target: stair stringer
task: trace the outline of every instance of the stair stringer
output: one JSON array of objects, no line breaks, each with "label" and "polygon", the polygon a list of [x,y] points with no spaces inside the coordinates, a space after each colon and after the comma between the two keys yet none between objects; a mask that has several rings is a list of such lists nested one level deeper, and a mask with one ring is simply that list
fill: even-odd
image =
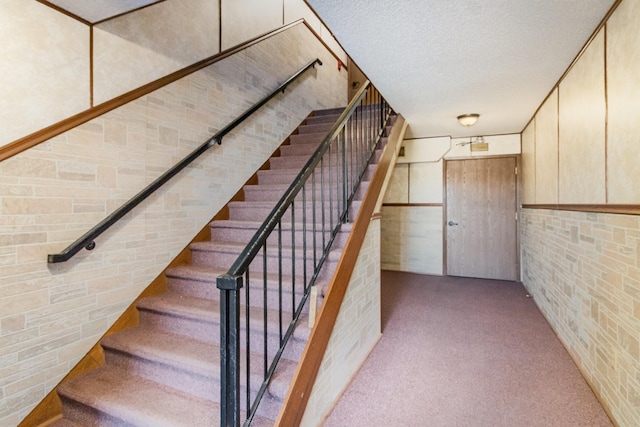
[{"label": "stair stringer", "polygon": [[[354,222],[352,231],[349,235],[331,279],[315,324],[312,330],[280,411],[275,425],[282,427],[299,426],[302,421],[322,364],[325,358],[325,354],[356,264],[371,221],[379,220],[381,203],[398,155],[407,125],[402,116],[398,116],[394,124],[370,184]],[[335,395],[320,396],[325,399],[323,409],[315,417],[311,424],[318,424],[326,417],[344,389],[340,389]],[[355,371],[346,378],[345,387],[357,371],[357,366]],[[335,375],[335,372],[323,372],[327,375]]]}]

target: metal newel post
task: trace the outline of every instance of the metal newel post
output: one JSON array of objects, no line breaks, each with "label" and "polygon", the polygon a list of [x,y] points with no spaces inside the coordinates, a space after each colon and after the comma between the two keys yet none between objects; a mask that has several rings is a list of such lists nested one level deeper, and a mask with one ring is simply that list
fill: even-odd
[{"label": "metal newel post", "polygon": [[220,328],[221,343],[220,347],[221,365],[221,403],[220,408],[221,414],[220,423],[221,427],[240,427],[240,421],[240,304],[239,291],[243,285],[243,276],[234,276],[226,274],[217,278],[217,288],[221,290],[220,307],[220,315],[221,319]]}]

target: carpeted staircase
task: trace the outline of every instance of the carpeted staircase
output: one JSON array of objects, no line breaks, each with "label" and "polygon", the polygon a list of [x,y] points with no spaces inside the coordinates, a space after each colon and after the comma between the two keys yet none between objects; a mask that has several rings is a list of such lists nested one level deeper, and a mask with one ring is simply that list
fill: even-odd
[{"label": "carpeted staircase", "polygon": [[[54,427],[75,426],[219,426],[220,375],[219,322],[219,291],[216,287],[216,277],[225,273],[326,135],[342,110],[315,111],[280,149],[280,157],[270,158],[270,169],[258,172],[259,185],[247,185],[244,189],[244,201],[228,203],[230,220],[211,222],[211,241],[191,244],[192,263],[167,270],[168,293],[141,299],[137,305],[140,316],[140,325],[106,337],[100,342],[105,352],[105,363],[102,367],[62,383],[57,390],[63,404],[63,418],[54,423]],[[252,424],[259,426],[273,425],[310,332],[307,323],[307,316],[303,314],[287,347]],[[336,240],[318,281],[321,296],[331,275],[350,230],[350,224],[344,224]],[[278,276],[270,275],[267,281],[267,293],[262,292],[262,281],[255,284],[257,291],[251,292],[250,306],[260,306],[266,298],[273,307],[278,299]],[[376,165],[370,165],[354,199],[360,200]],[[277,350],[278,334],[270,331],[268,351]],[[291,241],[289,224],[282,223],[284,241]],[[251,380],[251,388],[259,388],[263,379],[258,376]],[[262,355],[252,355],[251,363],[262,364]],[[286,293],[290,286],[284,286],[284,301],[292,299]],[[251,345],[251,352],[259,352],[261,345]],[[355,200],[351,216],[355,215],[359,203]],[[277,316],[269,314],[269,322]],[[296,252],[301,259],[304,254]]]}]

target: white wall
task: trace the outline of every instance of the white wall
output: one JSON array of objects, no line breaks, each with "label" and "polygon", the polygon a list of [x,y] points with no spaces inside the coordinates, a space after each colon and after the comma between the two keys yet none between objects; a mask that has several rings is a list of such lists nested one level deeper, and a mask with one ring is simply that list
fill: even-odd
[{"label": "white wall", "polygon": [[[0,5],[0,57],[2,61],[0,68],[0,149],[45,128],[210,56],[261,34],[302,18],[309,20],[309,24],[338,57],[346,64],[346,55],[330,33],[320,22],[303,0],[267,0],[258,2],[249,0],[167,0],[90,27],[39,2],[19,0],[1,0]],[[327,65],[335,66],[336,58],[328,58]]]}]

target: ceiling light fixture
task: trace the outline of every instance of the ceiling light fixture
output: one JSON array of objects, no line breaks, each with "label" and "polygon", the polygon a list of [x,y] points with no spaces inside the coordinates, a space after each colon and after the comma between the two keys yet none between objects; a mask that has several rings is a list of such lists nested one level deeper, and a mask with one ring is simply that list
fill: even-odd
[{"label": "ceiling light fixture", "polygon": [[457,117],[457,119],[462,126],[468,127],[474,125],[477,121],[479,117],[479,114],[472,113],[474,114],[464,114]]}]

